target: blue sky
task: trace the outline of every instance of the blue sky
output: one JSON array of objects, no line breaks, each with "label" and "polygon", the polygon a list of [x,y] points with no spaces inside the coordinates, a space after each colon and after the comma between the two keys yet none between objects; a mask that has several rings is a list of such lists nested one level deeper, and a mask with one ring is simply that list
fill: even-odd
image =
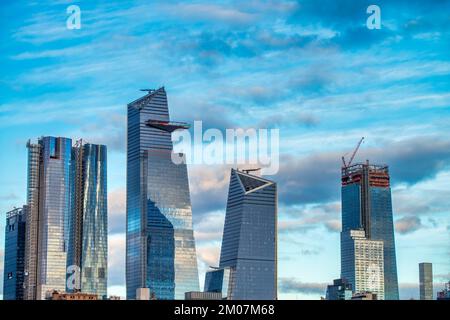
[{"label": "blue sky", "polygon": [[[389,164],[392,178],[398,269],[401,298],[418,297],[418,262],[426,261],[434,263],[434,281],[438,284],[450,279],[450,135],[450,27],[450,1],[253,1],[59,1],[1,1],[0,56],[2,75],[0,83],[0,226],[0,247],[3,251],[5,212],[26,202],[26,141],[44,135],[81,138],[108,145],[109,230],[109,294],[124,294],[124,272],[126,104],[142,95],[139,89],[166,86],[172,119],[187,121],[202,120],[205,127],[217,128],[254,127],[280,128],[281,169],[273,179],[279,183],[279,297],[289,299],[319,299],[326,284],[339,277],[340,190],[339,185],[340,157],[353,149],[360,137],[367,137],[356,159]],[[192,165],[189,171],[201,283],[207,266],[218,264],[229,175],[228,167]],[[81,7],[81,30],[66,29],[66,9],[71,3]],[[382,29],[368,31],[366,9],[372,3],[381,7]]]}]

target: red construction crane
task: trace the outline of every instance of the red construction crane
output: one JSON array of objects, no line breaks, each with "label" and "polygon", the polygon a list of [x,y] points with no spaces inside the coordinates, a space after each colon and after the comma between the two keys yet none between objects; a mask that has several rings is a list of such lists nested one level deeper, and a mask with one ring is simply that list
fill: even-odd
[{"label": "red construction crane", "polygon": [[362,143],[364,139],[364,137],[362,137],[358,143],[348,163],[346,163],[345,158],[345,156],[342,156],[343,167],[345,168],[350,167],[351,164],[354,159],[354,158]]}]

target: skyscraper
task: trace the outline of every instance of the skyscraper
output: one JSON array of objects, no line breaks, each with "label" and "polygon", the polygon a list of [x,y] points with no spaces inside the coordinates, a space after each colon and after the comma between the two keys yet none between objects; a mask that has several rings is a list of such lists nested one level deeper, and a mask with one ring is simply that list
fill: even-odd
[{"label": "skyscraper", "polygon": [[370,292],[376,294],[378,299],[384,300],[384,275],[383,252],[383,241],[367,239],[363,229],[351,230],[341,233],[341,238],[342,254],[341,258],[342,264],[341,277],[350,283],[354,293]]},{"label": "skyscraper", "polygon": [[28,143],[28,179],[25,251],[25,299],[44,299],[54,290],[61,292],[66,291],[66,281],[67,267],[73,264],[81,268],[81,288],[83,292],[106,295],[107,214],[106,201],[106,148],[102,146],[90,145],[72,147],[72,140],[67,138],[45,137],[39,139],[37,144]]},{"label": "skyscraper", "polygon": [[5,242],[4,263],[3,298],[5,300],[23,300],[24,271],[25,253],[25,228],[26,224],[24,211],[26,211],[26,206],[23,208],[17,208],[11,211],[6,214]]},{"label": "skyscraper", "polygon": [[186,292],[199,290],[199,284],[196,253],[192,222],[192,214],[186,163],[176,164],[172,161],[173,157],[184,158],[183,154],[174,155],[171,134],[175,130],[188,128],[187,124],[170,122],[166,93],[164,87],[156,90],[149,90],[148,94],[128,104],[127,183],[127,223],[126,268],[127,299],[135,299],[137,288],[149,288],[156,299],[184,299]]},{"label": "skyscraper", "polygon": [[433,282],[432,263],[419,263],[419,270],[420,292],[420,300],[433,300]]},{"label": "skyscraper", "polygon": [[108,250],[107,241],[107,150],[105,145],[83,144],[81,139],[72,149],[72,169],[73,187],[71,206],[71,216],[69,222],[69,234],[68,259],[67,266],[78,266],[80,271],[79,290],[84,293],[95,294],[106,299],[107,293],[107,254]]},{"label": "skyscraper", "polygon": [[247,300],[252,299],[259,300],[272,300],[277,299],[277,188],[276,183],[248,173],[232,169],[231,174],[220,260],[220,268],[230,268],[228,291],[228,299],[235,300]]},{"label": "skyscraper", "polygon": [[72,140],[67,138],[44,137],[39,139],[38,144],[28,143],[29,154],[28,171],[28,207],[26,245],[26,299],[44,299],[50,291],[57,290],[61,292],[65,291],[67,248],[68,241],[67,224],[70,215],[71,179],[70,171]]},{"label": "skyscraper", "polygon": [[[348,233],[351,230],[363,229],[368,240],[378,240],[383,241],[384,267],[384,289],[385,299],[390,300],[395,300],[399,299],[394,234],[392,206],[391,199],[390,179],[388,167],[383,165],[373,165],[368,163],[342,167],[342,234]],[[353,263],[342,259],[346,254],[344,246],[341,239],[341,269],[349,269],[344,263]]]}]

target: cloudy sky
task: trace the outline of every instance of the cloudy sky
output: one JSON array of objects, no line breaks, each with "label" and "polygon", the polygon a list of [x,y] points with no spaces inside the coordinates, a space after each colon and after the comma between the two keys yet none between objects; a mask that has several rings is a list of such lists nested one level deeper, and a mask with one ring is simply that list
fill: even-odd
[{"label": "cloudy sky", "polygon": [[[400,296],[405,299],[418,296],[418,262],[433,262],[436,289],[450,277],[450,28],[450,1],[363,1],[308,0],[302,1],[149,1],[61,1],[10,1],[1,3],[0,54],[2,74],[0,85],[0,254],[3,249],[5,212],[26,202],[26,140],[48,135],[81,138],[108,145],[109,231],[109,293],[124,295],[125,209],[126,104],[143,94],[138,89],[166,87],[172,119],[187,121],[202,120],[206,128],[258,127],[279,128],[281,141],[280,173],[271,177],[279,185],[279,297],[287,299],[320,299],[326,285],[339,276],[340,185],[340,156],[352,151],[361,136],[367,138],[355,160],[388,163],[391,170]],[[201,287],[207,266],[218,264],[230,167],[191,165],[189,171]],[[381,7],[382,26],[380,30],[366,29],[367,6],[374,3]],[[75,3],[81,7],[81,30],[66,29],[67,6]]]}]

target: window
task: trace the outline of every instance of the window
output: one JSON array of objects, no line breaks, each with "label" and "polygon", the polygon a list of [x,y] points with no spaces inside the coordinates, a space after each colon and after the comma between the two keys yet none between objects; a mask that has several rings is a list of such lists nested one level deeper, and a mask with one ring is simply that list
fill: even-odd
[{"label": "window", "polygon": [[105,277],[105,269],[103,268],[99,268],[98,271],[98,276],[100,279],[104,279]]},{"label": "window", "polygon": [[85,277],[90,278],[92,277],[92,268],[90,267],[86,267],[84,271],[85,273]]}]

